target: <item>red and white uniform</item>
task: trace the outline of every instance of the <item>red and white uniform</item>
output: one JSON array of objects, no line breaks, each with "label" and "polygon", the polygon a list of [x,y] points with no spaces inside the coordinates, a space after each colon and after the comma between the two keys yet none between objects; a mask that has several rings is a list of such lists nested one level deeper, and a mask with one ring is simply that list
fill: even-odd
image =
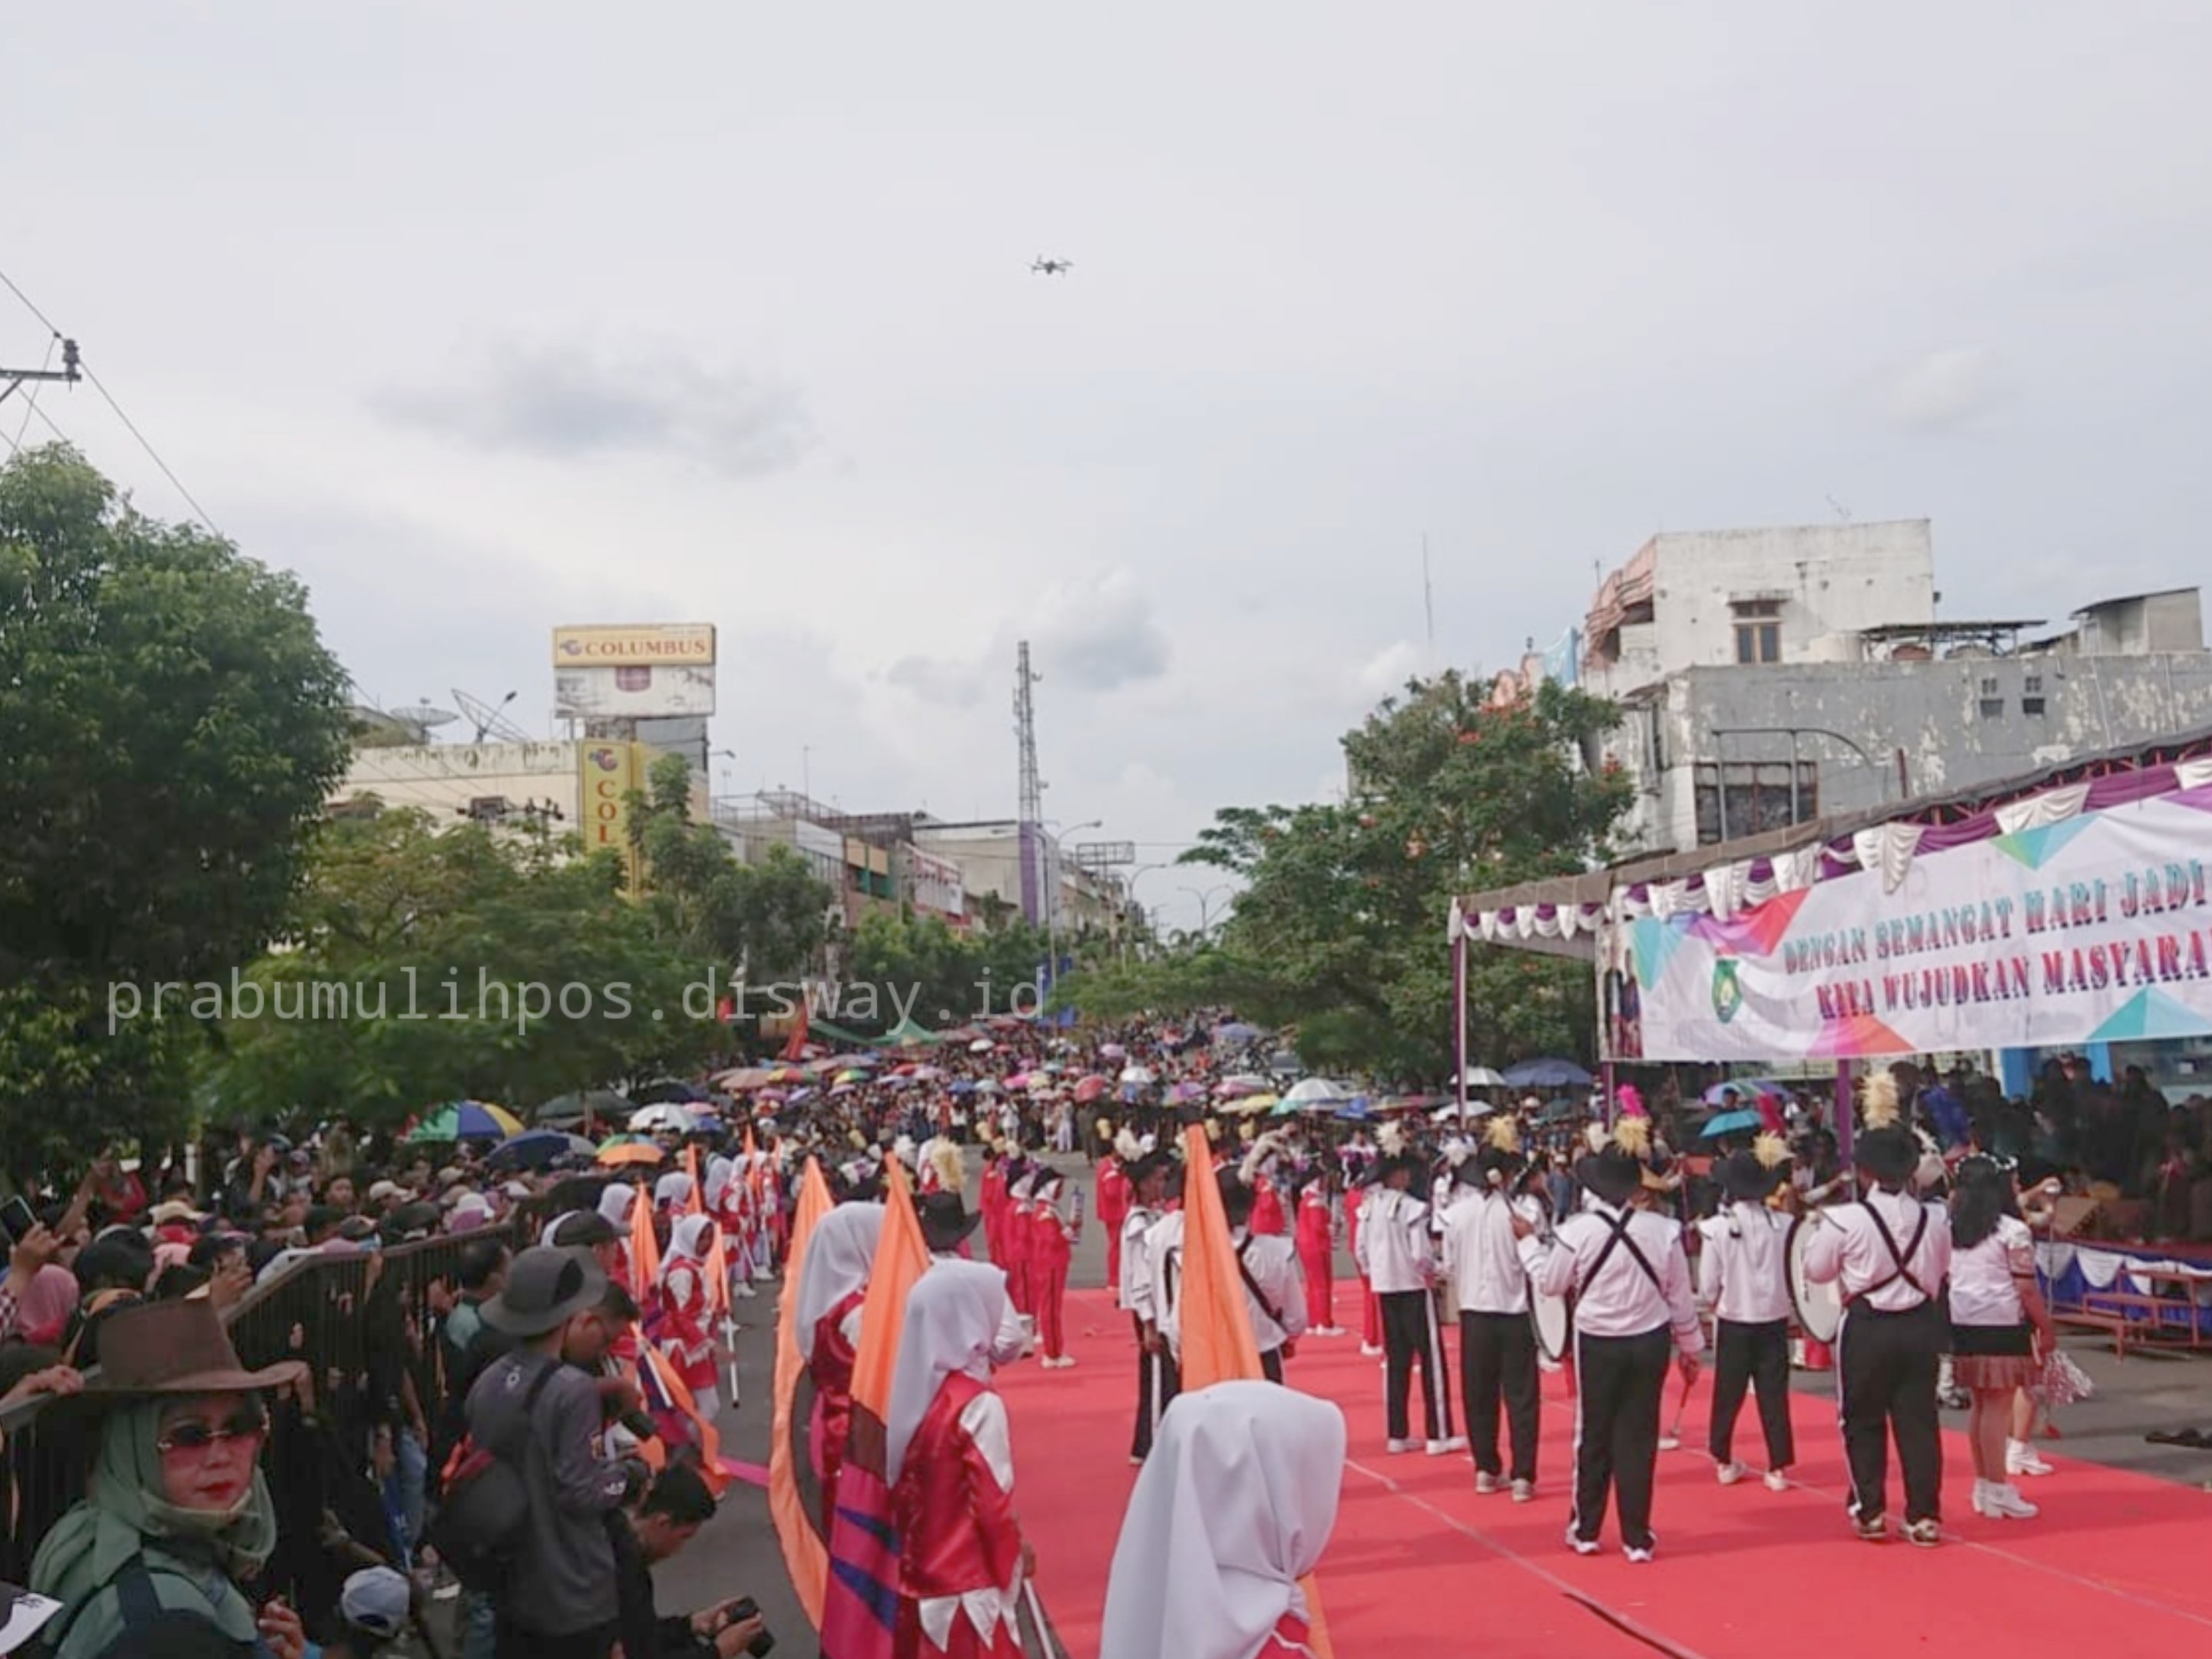
[{"label": "red and white uniform", "polygon": [[1289,1230],[1281,1196],[1273,1182],[1268,1176],[1261,1176],[1254,1182],[1254,1200],[1249,1231],[1255,1236],[1279,1236],[1286,1233]]},{"label": "red and white uniform", "polygon": [[893,1653],[906,1659],[1021,1659],[1018,1613],[1022,1591],[1022,1539],[1012,1502],[1014,1480],[1006,1409],[989,1385],[993,1347],[1009,1308],[1002,1276],[989,1266],[947,1260],[933,1266],[909,1293],[886,1427],[886,1463],[899,1541],[899,1603]]},{"label": "red and white uniform", "polygon": [[714,1415],[718,1376],[711,1334],[714,1304],[708,1283],[708,1258],[714,1222],[710,1216],[692,1213],[676,1222],[656,1287],[658,1297],[657,1346],[669,1358],[706,1417]]},{"label": "red and white uniform", "polygon": [[1118,1292],[1121,1279],[1121,1227],[1133,1201],[1130,1183],[1119,1156],[1109,1153],[1097,1163],[1096,1178],[1097,1208],[1099,1219],[1106,1232],[1107,1278],[1109,1292]]},{"label": "red and white uniform", "polygon": [[1334,1330],[1333,1273],[1334,1251],[1332,1213],[1323,1182],[1316,1178],[1304,1188],[1298,1200],[1295,1242],[1305,1282],[1309,1329],[1316,1332]]},{"label": "red and white uniform", "polygon": [[1036,1178],[1034,1173],[1024,1172],[1008,1184],[1006,1206],[1000,1231],[1005,1251],[1004,1267],[1010,1294],[1018,1312],[1033,1315],[1037,1311],[1030,1272],[1033,1249],[1033,1193]]},{"label": "red and white uniform", "polygon": [[816,1390],[811,1427],[823,1503],[821,1515],[824,1538],[829,1535],[839,1473],[847,1449],[851,1417],[851,1384],[867,1283],[884,1220],[882,1205],[850,1203],[836,1206],[817,1224],[807,1241],[793,1313],[799,1347]]},{"label": "red and white uniform", "polygon": [[822,1526],[825,1539],[832,1528],[838,1480],[849,1437],[852,1413],[851,1388],[866,1291],[862,1288],[848,1293],[817,1322],[807,1370],[816,1389],[811,1430],[818,1462],[818,1484],[822,1498]]},{"label": "red and white uniform", "polygon": [[1073,1249],[1081,1230],[1080,1194],[1057,1174],[1048,1172],[1038,1176],[1030,1206],[1030,1285],[1034,1311],[1038,1318],[1040,1346],[1046,1358],[1058,1360],[1064,1356],[1063,1304]]},{"label": "red and white uniform", "polygon": [[995,1155],[987,1158],[980,1180],[979,1207],[982,1217],[986,1245],[990,1259],[1006,1268],[1005,1226],[1008,1202],[1003,1159]]},{"label": "red and white uniform", "polygon": [[1233,1380],[1182,1395],[1164,1418],[1129,1499],[1109,1577],[1098,1659],[1152,1659],[1169,1651],[1192,1659],[1261,1659],[1265,1656],[1310,1656],[1308,1606],[1299,1583],[1320,1565],[1336,1516],[1346,1441],[1342,1413],[1330,1402],[1265,1382]]}]

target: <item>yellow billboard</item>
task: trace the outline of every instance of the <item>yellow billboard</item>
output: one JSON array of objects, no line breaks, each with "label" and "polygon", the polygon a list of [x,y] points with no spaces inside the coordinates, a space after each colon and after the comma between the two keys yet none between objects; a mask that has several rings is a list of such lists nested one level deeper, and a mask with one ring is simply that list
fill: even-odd
[{"label": "yellow billboard", "polygon": [[642,791],[647,785],[646,745],[633,742],[587,741],[580,746],[580,813],[585,854],[588,855],[605,850],[616,852],[623,863],[624,890],[635,895],[641,885],[641,857],[631,839],[631,793]]},{"label": "yellow billboard", "polygon": [[667,665],[711,665],[716,661],[714,626],[700,623],[568,626],[554,629],[552,661],[556,668],[613,668]]}]

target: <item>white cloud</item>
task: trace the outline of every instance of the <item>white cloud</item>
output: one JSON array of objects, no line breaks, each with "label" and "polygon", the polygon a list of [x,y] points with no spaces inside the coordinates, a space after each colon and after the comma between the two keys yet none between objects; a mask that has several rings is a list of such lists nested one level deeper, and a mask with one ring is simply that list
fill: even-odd
[{"label": "white cloud", "polygon": [[1940,432],[1964,426],[1995,407],[2002,398],[2004,390],[1996,354],[1984,349],[1953,348],[1932,351],[1891,376],[1884,390],[1884,412],[1891,425],[1910,431]]},{"label": "white cloud", "polygon": [[1059,585],[1048,591],[1031,621],[1033,662],[1042,673],[1056,674],[1083,690],[1108,690],[1160,677],[1166,672],[1171,653],[1169,638],[1153,615],[1151,602],[1129,569],[1119,568]]}]

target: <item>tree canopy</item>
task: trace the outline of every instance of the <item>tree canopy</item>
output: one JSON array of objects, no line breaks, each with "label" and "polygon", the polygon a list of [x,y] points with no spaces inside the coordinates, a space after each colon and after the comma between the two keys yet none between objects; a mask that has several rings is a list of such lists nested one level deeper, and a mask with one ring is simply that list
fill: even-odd
[{"label": "tree canopy", "polygon": [[0,1138],[18,1171],[64,1165],[111,1138],[165,1133],[183,1111],[196,1032],[190,1021],[110,1022],[111,986],[149,994],[156,982],[215,980],[258,952],[275,933],[299,877],[300,844],[346,760],[345,675],[319,640],[301,585],[207,532],[143,516],[73,449],[58,446],[22,453],[0,471]]},{"label": "tree canopy", "polygon": [[[1085,1012],[1112,1017],[1146,1006],[1167,1012],[1228,1004],[1253,1019],[1295,1027],[1300,1054],[1311,1066],[1433,1082],[1449,1075],[1454,1030],[1445,921],[1455,894],[1584,869],[1609,853],[1611,835],[1629,799],[1626,778],[1580,763],[1620,716],[1610,702],[1552,684],[1510,708],[1488,705],[1485,683],[1451,672],[1407,684],[1343,739],[1352,795],[1343,803],[1224,809],[1184,859],[1237,875],[1243,884],[1220,935],[1128,969],[1103,967],[1070,982],[1067,998]],[[1537,1051],[1587,1052],[1595,1032],[1588,971],[1478,945],[1469,950],[1469,1042],[1475,1057],[1501,1064]]]}]

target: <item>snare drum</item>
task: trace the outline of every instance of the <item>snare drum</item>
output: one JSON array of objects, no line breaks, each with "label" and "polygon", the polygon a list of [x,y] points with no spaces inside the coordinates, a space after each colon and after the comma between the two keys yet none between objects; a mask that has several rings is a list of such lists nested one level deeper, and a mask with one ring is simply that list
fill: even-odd
[{"label": "snare drum", "polygon": [[1818,1210],[1813,1210],[1793,1219],[1786,1243],[1787,1267],[1790,1296],[1801,1330],[1810,1341],[1832,1345],[1840,1328],[1844,1304],[1838,1282],[1815,1283],[1808,1277],[1805,1264],[1809,1245],[1817,1229],[1825,1224]]}]

